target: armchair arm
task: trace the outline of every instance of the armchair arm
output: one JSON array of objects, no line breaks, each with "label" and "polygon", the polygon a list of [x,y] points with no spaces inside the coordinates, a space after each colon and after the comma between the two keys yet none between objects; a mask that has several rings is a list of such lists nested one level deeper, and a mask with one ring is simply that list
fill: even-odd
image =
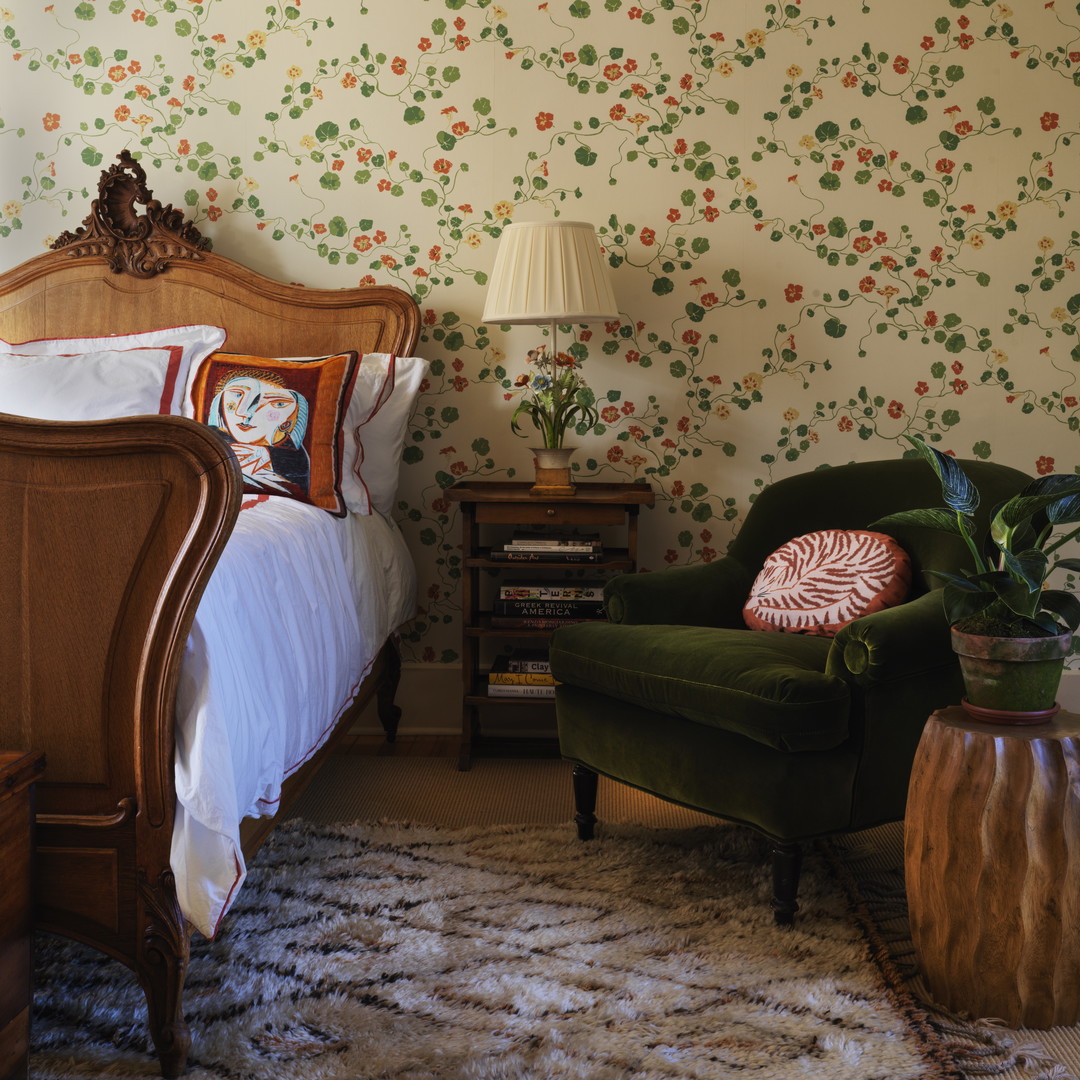
[{"label": "armchair arm", "polygon": [[753,580],[741,563],[729,556],[713,562],[671,568],[656,572],[621,575],[609,581],[605,589],[607,617],[614,623],[667,624],[743,628],[742,610]]},{"label": "armchair arm", "polygon": [[944,666],[952,657],[948,622],[944,610],[940,590],[933,590],[909,602],[859,618],[843,627],[835,636],[827,661],[827,673],[864,687],[920,674]]}]

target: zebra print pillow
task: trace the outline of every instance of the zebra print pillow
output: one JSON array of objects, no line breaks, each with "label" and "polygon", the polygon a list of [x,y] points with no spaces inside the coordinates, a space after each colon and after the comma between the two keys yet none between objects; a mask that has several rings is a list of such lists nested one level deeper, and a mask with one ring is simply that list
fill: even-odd
[{"label": "zebra print pillow", "polygon": [[901,603],[907,596],[911,579],[910,557],[892,537],[882,533],[856,530],[827,530],[796,537],[772,553],[755,579],[742,615],[749,629],[785,631],[830,637],[853,619]]}]

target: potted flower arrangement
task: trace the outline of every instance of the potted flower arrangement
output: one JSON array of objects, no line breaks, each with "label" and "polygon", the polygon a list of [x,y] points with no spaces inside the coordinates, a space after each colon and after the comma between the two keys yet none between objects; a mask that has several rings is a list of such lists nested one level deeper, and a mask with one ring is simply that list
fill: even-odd
[{"label": "potted flower arrangement", "polygon": [[513,386],[523,394],[511,418],[511,427],[515,434],[525,436],[518,421],[522,417],[528,417],[541,435],[542,449],[564,449],[563,442],[567,429],[581,425],[592,427],[599,419],[594,396],[587,386],[579,363],[566,352],[551,358],[545,345],[529,351],[526,362],[535,366],[533,372],[519,375]]},{"label": "potted flower arrangement", "polygon": [[1056,569],[1080,570],[1080,558],[1050,559],[1063,545],[1080,535],[1080,527],[1058,531],[1080,521],[1080,476],[1053,474],[1039,477],[994,510],[986,537],[975,537],[973,515],[980,502],[979,493],[959,462],[916,438],[905,436],[918,453],[933,467],[940,481],[946,507],[910,510],[885,517],[874,526],[909,525],[939,529],[960,536],[971,553],[972,569],[956,574],[932,571],[947,582],[943,590],[944,606],[965,681],[965,709],[978,720],[1030,724],[1048,719],[1058,711],[1056,696],[1065,658],[1071,650],[1073,634],[1080,625],[1080,601],[1072,591],[1046,588],[1048,576]]},{"label": "potted flower arrangement", "polygon": [[520,375],[514,382],[514,389],[522,393],[511,419],[513,433],[526,437],[519,421],[526,416],[540,433],[540,446],[531,448],[536,460],[537,481],[532,490],[536,494],[573,494],[575,489],[570,480],[569,460],[575,448],[563,446],[567,429],[580,427],[591,428],[599,419],[593,392],[587,386],[579,364],[570,354],[562,353],[550,357],[546,345],[529,351],[526,362],[534,366],[533,372]]}]

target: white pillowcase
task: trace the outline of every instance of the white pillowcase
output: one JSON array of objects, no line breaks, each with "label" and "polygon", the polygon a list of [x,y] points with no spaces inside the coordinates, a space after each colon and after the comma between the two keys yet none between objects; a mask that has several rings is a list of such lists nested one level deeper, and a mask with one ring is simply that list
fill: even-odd
[{"label": "white pillowcase", "polygon": [[181,414],[190,368],[221,347],[227,337],[224,328],[197,324],[124,335],[83,338],[43,339],[17,344],[0,341],[0,412],[49,420],[78,421],[151,414]]},{"label": "white pillowcase", "polygon": [[398,357],[384,353],[365,353],[362,358],[351,403],[346,418],[346,439],[344,467],[342,473],[342,492],[349,509],[357,513],[370,513],[373,508],[388,517],[392,516],[397,497],[400,464],[409,422],[423,381],[429,370],[428,361],[418,357]]}]

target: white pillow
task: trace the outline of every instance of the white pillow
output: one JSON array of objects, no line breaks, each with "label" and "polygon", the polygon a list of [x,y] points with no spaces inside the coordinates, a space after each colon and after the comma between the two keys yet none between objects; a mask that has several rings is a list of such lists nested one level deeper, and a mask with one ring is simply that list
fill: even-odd
[{"label": "white pillow", "polygon": [[362,359],[346,421],[345,459],[342,477],[342,492],[349,509],[357,513],[370,513],[373,508],[388,517],[392,516],[397,496],[400,463],[409,421],[419,395],[421,385],[429,370],[428,361],[418,357],[398,357],[384,353],[365,353]]},{"label": "white pillow", "polygon": [[0,341],[0,412],[49,420],[74,421],[152,414],[181,414],[189,369],[224,344],[226,333],[221,327],[196,325],[170,328],[125,335],[84,338],[43,339],[17,344]]}]

